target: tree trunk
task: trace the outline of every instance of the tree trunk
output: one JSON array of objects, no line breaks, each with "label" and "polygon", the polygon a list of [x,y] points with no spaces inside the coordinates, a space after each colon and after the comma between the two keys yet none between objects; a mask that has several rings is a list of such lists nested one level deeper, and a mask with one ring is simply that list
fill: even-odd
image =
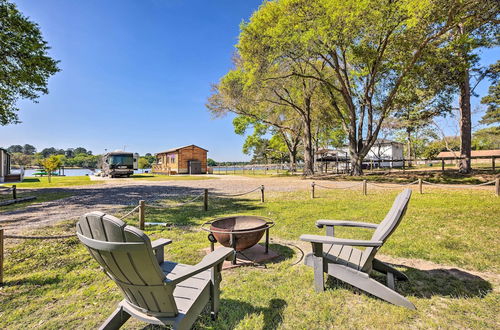
[{"label": "tree trunk", "polygon": [[311,122],[310,119],[304,119],[304,132],[303,136],[304,150],[304,175],[310,175],[314,174],[314,160],[312,144]]},{"label": "tree trunk", "polygon": [[413,150],[412,149],[411,134],[411,130],[409,129],[406,130],[407,134],[408,148],[407,150],[408,166],[412,166],[412,162],[411,162]]},{"label": "tree trunk", "polygon": [[470,92],[470,88],[469,71],[467,68],[463,73],[463,77],[460,83],[460,95],[459,99],[460,115],[460,134],[461,142],[460,153],[459,172],[465,174],[471,172],[471,115]]},{"label": "tree trunk", "polygon": [[359,157],[361,156],[356,152],[355,154],[351,153],[351,170],[350,172],[352,176],[358,176],[363,175],[362,165],[363,157]]},{"label": "tree trunk", "polygon": [[297,151],[295,146],[292,150],[289,150],[290,165],[290,169],[292,173],[296,172],[296,157]]}]

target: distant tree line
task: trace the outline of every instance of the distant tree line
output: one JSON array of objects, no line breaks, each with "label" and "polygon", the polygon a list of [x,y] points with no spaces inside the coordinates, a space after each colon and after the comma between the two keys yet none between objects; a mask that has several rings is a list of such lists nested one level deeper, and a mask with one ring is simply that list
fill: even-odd
[{"label": "distant tree line", "polygon": [[42,166],[44,160],[49,158],[52,156],[57,156],[60,161],[61,166],[91,168],[97,168],[101,157],[100,155],[93,155],[92,151],[82,147],[63,149],[54,148],[54,147],[45,148],[38,152],[34,146],[29,144],[23,145],[12,145],[5,149],[12,155],[11,159],[12,165],[27,166]]}]

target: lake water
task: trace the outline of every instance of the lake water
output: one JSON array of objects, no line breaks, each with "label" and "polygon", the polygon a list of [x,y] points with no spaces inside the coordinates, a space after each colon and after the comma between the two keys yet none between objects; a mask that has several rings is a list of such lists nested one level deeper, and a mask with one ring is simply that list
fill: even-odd
[{"label": "lake water", "polygon": [[[65,169],[63,173],[67,176],[85,176],[94,174],[95,172],[88,169]],[[38,169],[26,169],[25,172],[25,177],[33,176],[34,174],[35,173],[41,171]],[[140,169],[138,170],[134,170],[134,174],[139,174],[148,171],[149,173],[152,169]],[[14,173],[18,173],[20,169],[13,169],[12,172]]]}]

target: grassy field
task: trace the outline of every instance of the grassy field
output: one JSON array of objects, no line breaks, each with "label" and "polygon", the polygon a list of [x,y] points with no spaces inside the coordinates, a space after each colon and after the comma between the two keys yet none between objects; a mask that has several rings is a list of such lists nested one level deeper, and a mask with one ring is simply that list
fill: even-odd
[{"label": "grassy field", "polygon": [[165,175],[149,174],[145,173],[143,174],[135,174],[130,177],[130,178],[139,180],[156,181],[171,181],[192,180],[202,180],[217,179],[213,177],[202,176],[192,175],[194,176],[186,175],[176,175],[168,176],[170,175]]},{"label": "grassy field", "polygon": [[[14,204],[4,206],[0,206],[0,212],[11,211],[16,209],[20,209],[32,204],[44,202],[51,201],[71,196],[71,194],[62,192],[35,192],[37,193],[29,192],[23,192],[22,190],[18,190],[17,197],[20,198],[30,196],[36,196],[36,199]],[[12,195],[0,195],[0,201],[6,200],[8,199],[12,199]]]},{"label": "grassy field", "polygon": [[[276,329],[382,328],[498,328],[500,305],[499,283],[500,257],[497,250],[500,243],[500,228],[498,224],[500,205],[491,191],[475,190],[453,191],[428,188],[423,196],[414,192],[407,216],[380,253],[394,257],[428,261],[464,269],[453,271],[441,269],[427,270],[421,267],[397,266],[410,277],[410,282],[397,283],[397,289],[417,306],[416,312],[391,305],[337,282],[329,280],[326,292],[314,293],[312,270],[300,264],[292,265],[301,256],[296,247],[283,242],[296,241],[301,233],[321,234],[313,223],[318,218],[347,219],[371,222],[381,221],[397,192],[384,190],[370,190],[369,196],[362,196],[359,191],[341,190],[318,190],[318,198],[311,200],[307,192],[266,194],[266,204],[258,203],[258,192],[239,199],[210,199],[209,212],[203,212],[200,203],[165,210],[147,209],[146,221],[171,223],[171,227],[150,227],[145,231],[153,238],[167,237],[175,241],[166,248],[166,257],[171,260],[192,264],[198,262],[208,244],[206,233],[198,229],[203,222],[218,216],[237,213],[264,215],[275,219],[276,225],[270,232],[275,240],[271,247],[281,254],[281,259],[262,268],[245,267],[223,272],[221,308],[218,321],[212,322],[206,313],[196,321],[195,327],[205,329]],[[18,244],[8,241],[5,269],[5,286],[0,291],[0,328],[18,329],[29,328],[95,328],[108,316],[122,297],[117,288],[99,269],[77,238],[60,241],[23,241]],[[336,231],[336,236],[369,238],[370,232],[366,229],[345,229]],[[73,232],[75,223],[67,222],[54,227],[46,228],[36,234]],[[124,328],[142,328],[144,324],[130,320]],[[137,224],[132,216],[129,223]]]},{"label": "grassy field", "polygon": [[[102,181],[91,181],[89,176],[52,176],[50,184],[47,177],[25,177],[22,183],[16,183],[17,188],[48,188],[70,186],[91,185],[98,184],[102,184]],[[8,184],[3,186],[9,186]]]},{"label": "grassy field", "polygon": [[500,174],[500,170],[493,171],[491,170],[475,170],[470,174],[465,175],[458,173],[458,170],[454,169],[450,169],[443,172],[439,169],[427,170],[422,170],[414,169],[403,171],[398,169],[390,171],[384,170],[365,171],[365,175],[353,177],[346,175],[317,175],[313,178],[318,179],[341,181],[359,181],[366,180],[370,182],[404,183],[412,182],[420,178],[429,182],[443,184],[480,184],[485,182],[492,181]]}]

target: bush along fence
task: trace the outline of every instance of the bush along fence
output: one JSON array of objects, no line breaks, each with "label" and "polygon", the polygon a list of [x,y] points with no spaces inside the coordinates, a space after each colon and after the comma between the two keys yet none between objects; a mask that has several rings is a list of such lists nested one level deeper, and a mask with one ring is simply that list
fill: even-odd
[{"label": "bush along fence", "polygon": [[385,189],[399,189],[402,187],[407,187],[413,185],[418,185],[419,194],[423,194],[424,189],[423,188],[424,185],[429,185],[437,187],[459,189],[469,189],[473,188],[486,186],[494,184],[495,188],[495,194],[497,197],[500,196],[500,178],[496,178],[495,180],[475,185],[461,185],[439,184],[430,182],[420,179],[414,181],[409,183],[403,184],[392,184],[384,185],[372,183],[366,180],[347,186],[336,187],[332,186],[327,186],[319,184],[315,182],[311,182],[311,198],[315,199],[316,195],[316,188],[333,189],[349,189],[359,187],[361,187],[363,195],[368,195],[368,186],[370,185],[378,188]]}]

